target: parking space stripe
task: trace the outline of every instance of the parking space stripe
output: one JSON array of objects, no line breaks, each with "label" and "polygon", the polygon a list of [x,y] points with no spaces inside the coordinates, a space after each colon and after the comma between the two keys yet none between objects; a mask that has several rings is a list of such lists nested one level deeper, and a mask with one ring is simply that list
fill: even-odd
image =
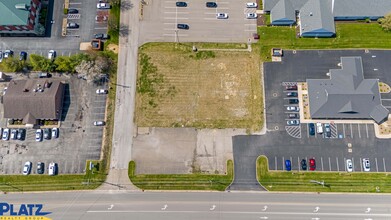
[{"label": "parking space stripe", "polygon": [[179,18],[173,17],[164,17],[164,19],[171,20],[178,20],[176,19],[186,20],[190,18],[186,18],[178,17]]},{"label": "parking space stripe", "polygon": [[165,12],[163,13],[169,14],[173,13],[182,14],[189,14],[189,12]]},{"label": "parking space stripe", "polygon": [[277,157],[275,155],[275,170],[277,170]]},{"label": "parking space stripe", "polygon": [[379,172],[378,169],[378,167],[377,158],[375,158],[376,167],[376,171]]},{"label": "parking space stripe", "polygon": [[338,157],[336,157],[336,158],[337,171],[339,172],[339,168]]},{"label": "parking space stripe", "polygon": [[366,130],[367,138],[369,138],[368,128],[368,124],[364,124],[366,125]]},{"label": "parking space stripe", "polygon": [[343,125],[343,133],[344,139],[346,137],[345,130],[345,124],[341,124]]},{"label": "parking space stripe", "polygon": [[283,156],[282,158],[282,170],[284,170],[284,164],[285,160]]},{"label": "parking space stripe", "polygon": [[361,138],[360,126],[361,125],[357,124],[358,126],[358,130],[359,138]]},{"label": "parking space stripe", "polygon": [[352,128],[352,124],[348,124],[350,125],[351,137],[353,140],[353,133]]},{"label": "parking space stripe", "polygon": [[328,158],[329,162],[329,169],[331,172],[331,162],[330,157]]},{"label": "parking space stripe", "polygon": [[321,158],[321,163],[322,171],[324,171],[323,160],[322,156]]},{"label": "parking space stripe", "polygon": [[298,164],[298,168],[299,172],[301,168],[300,164],[300,160],[299,157],[297,157]]},{"label": "parking space stripe", "polygon": [[383,160],[384,172],[388,172],[386,170],[385,159],[384,157]]},{"label": "parking space stripe", "polygon": [[361,172],[363,171],[363,167],[361,161],[362,161],[361,156],[359,162],[360,160],[360,164]]},{"label": "parking space stripe", "polygon": [[[354,163],[355,165],[354,161],[354,158],[352,158],[352,159],[353,173],[355,171],[354,166],[355,168]],[[345,172],[346,170],[346,159],[344,158]]]}]

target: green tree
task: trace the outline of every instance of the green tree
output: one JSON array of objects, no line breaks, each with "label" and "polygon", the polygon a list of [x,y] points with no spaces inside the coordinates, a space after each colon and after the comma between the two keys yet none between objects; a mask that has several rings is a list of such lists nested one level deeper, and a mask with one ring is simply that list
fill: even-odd
[{"label": "green tree", "polygon": [[74,69],[72,69],[70,58],[71,57],[65,56],[60,56],[55,59],[54,63],[56,66],[56,71],[59,72],[74,72]]},{"label": "green tree", "polygon": [[391,13],[389,13],[383,18],[381,18],[377,21],[379,21],[380,25],[383,29],[387,31],[391,31]]},{"label": "green tree", "polygon": [[42,56],[34,54],[32,54],[31,53],[30,58],[31,68],[32,66],[33,70],[40,71],[54,71],[56,68],[56,64],[52,61]]},{"label": "green tree", "polygon": [[3,60],[4,63],[3,68],[4,66],[4,71],[9,72],[18,72],[22,71],[24,67],[27,67],[27,63],[23,62],[25,61],[20,61],[17,59],[13,57],[9,57],[9,58]]}]

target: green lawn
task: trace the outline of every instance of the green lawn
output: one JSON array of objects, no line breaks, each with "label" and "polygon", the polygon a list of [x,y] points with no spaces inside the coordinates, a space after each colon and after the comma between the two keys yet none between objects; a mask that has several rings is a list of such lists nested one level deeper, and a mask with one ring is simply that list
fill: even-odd
[{"label": "green lawn", "polygon": [[262,50],[262,58],[265,60],[270,60],[270,49],[274,47],[286,49],[325,49],[348,48],[378,48],[391,49],[391,32],[384,32],[376,22],[370,23],[340,23],[336,22],[336,30],[337,36],[334,38],[297,38],[295,34],[295,28],[285,27],[268,27],[266,26],[258,27],[258,32],[260,36],[259,44]]},{"label": "green lawn", "polygon": [[129,166],[129,177],[133,184],[141,189],[146,190],[212,190],[223,191],[230,185],[233,180],[233,161],[228,159],[227,164],[227,175],[197,174],[155,174],[157,175],[149,174],[142,174],[134,175],[136,165],[134,161],[130,161]]},{"label": "green lawn", "polygon": [[[262,156],[257,159],[257,179],[265,188],[271,191],[289,191],[312,192],[376,192],[376,187],[378,187],[380,193],[391,193],[391,175],[387,173],[369,173],[357,172],[353,173],[341,172],[320,172],[304,171],[300,172],[296,171],[292,172],[282,171],[268,171],[268,166],[267,157]],[[310,182],[309,180],[324,181],[325,187]]]}]

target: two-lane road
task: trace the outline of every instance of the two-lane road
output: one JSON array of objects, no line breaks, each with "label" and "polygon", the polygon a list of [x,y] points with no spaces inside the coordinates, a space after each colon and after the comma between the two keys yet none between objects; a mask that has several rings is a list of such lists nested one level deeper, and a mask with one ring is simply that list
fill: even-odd
[{"label": "two-lane road", "polygon": [[58,220],[63,219],[82,219],[93,220],[108,219],[112,220],[121,219],[140,219],[144,220],[155,219],[187,219],[191,220],[198,219],[230,219],[234,220],[261,219],[307,219],[312,220],[335,219],[365,219],[370,220],[391,219],[391,195],[355,194],[326,194],[276,193],[222,192],[192,192],[188,193],[162,192],[153,192],[95,191],[92,192],[33,193],[29,194],[10,194],[2,196],[2,201],[15,204],[26,203],[44,203],[44,211],[53,212],[48,217]]}]

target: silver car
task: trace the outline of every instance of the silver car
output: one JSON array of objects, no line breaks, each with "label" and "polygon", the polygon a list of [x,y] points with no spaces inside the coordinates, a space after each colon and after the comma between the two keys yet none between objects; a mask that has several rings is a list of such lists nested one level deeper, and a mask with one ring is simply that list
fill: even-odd
[{"label": "silver car", "polygon": [[228,18],[228,14],[226,13],[217,13],[216,16],[217,19],[227,19]]},{"label": "silver car", "polygon": [[246,16],[247,19],[256,19],[258,17],[256,13],[247,13]]}]

